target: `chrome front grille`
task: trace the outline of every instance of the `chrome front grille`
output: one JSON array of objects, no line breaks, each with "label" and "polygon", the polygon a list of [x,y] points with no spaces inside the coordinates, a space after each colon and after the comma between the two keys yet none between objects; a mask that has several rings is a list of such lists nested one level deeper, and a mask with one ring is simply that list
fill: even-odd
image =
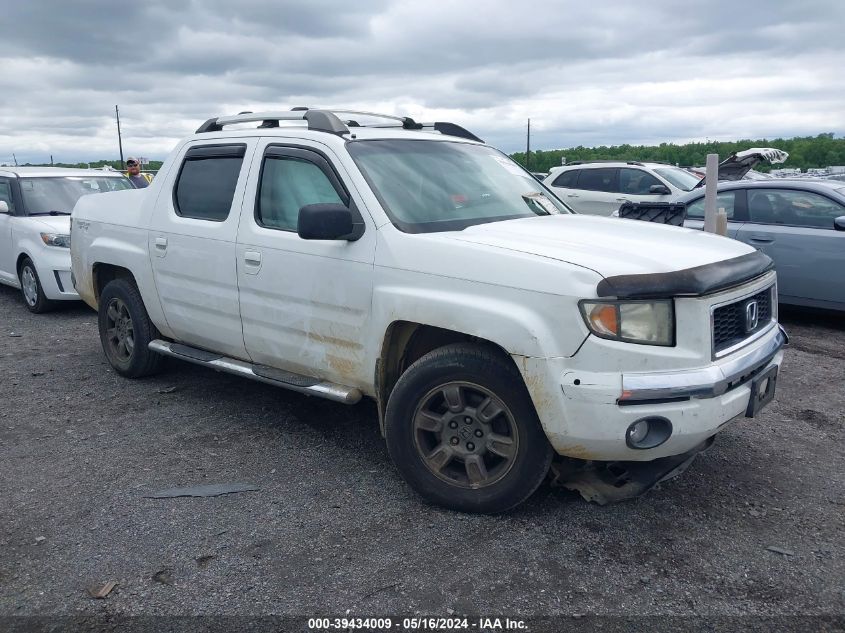
[{"label": "chrome front grille", "polygon": [[712,312],[712,325],[713,349],[715,354],[737,346],[766,328],[775,320],[776,310],[774,303],[776,299],[773,295],[774,285],[753,295],[714,308]]}]

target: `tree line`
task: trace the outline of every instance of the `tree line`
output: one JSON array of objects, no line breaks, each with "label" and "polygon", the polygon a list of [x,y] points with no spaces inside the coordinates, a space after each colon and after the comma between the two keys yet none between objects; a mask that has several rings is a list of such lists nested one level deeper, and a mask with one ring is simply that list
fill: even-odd
[{"label": "tree line", "polygon": [[[773,168],[799,168],[803,170],[845,164],[845,137],[835,138],[834,133],[824,133],[816,136],[752,140],[746,139],[728,142],[713,141],[682,144],[664,143],[655,146],[625,144],[614,146],[587,147],[579,146],[574,148],[531,151],[527,162],[525,152],[518,152],[510,155],[514,160],[536,172],[547,172],[553,167],[561,165],[561,159],[565,157],[567,162],[603,160],[632,160],[648,162],[660,162],[683,166],[703,166],[708,153],[716,153],[723,159],[735,152],[753,147],[775,147],[787,152],[790,156],[785,163],[777,165],[761,164],[757,169],[761,171],[768,171]],[[101,160],[85,163],[53,163],[55,167],[90,168],[109,166],[119,170],[123,168],[119,160]],[[158,171],[163,161],[150,161],[149,165],[142,167],[146,171]]]},{"label": "tree line", "polygon": [[553,167],[561,165],[561,159],[565,157],[567,164],[576,161],[615,160],[633,160],[647,162],[660,162],[683,166],[701,166],[705,164],[707,154],[716,153],[722,160],[734,152],[754,147],[773,147],[786,151],[790,156],[785,163],[776,165],[762,164],[756,169],[760,171],[768,171],[773,168],[799,168],[803,170],[845,164],[845,137],[835,138],[834,133],[824,133],[816,136],[752,140],[746,139],[729,142],[711,141],[682,144],[664,143],[655,146],[625,144],[614,146],[586,147],[581,146],[564,149],[531,151],[527,161],[525,151],[511,154],[512,158],[533,172],[547,172]]}]

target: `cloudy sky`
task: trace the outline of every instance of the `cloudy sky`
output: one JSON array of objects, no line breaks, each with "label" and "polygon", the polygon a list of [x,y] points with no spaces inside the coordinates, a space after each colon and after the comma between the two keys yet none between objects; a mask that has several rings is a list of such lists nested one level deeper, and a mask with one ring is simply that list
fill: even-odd
[{"label": "cloudy sky", "polygon": [[563,1],[331,0],[266,0],[94,1],[1,0],[0,39],[0,164],[15,154],[19,162],[76,161],[118,157],[113,105],[120,104],[125,154],[163,158],[179,138],[191,133],[207,117],[246,110],[285,109],[298,105],[348,107],[458,122],[507,152],[523,149],[526,118],[532,118],[532,147],[548,149],[584,145],[773,137],[845,132],[845,3],[841,0]]}]

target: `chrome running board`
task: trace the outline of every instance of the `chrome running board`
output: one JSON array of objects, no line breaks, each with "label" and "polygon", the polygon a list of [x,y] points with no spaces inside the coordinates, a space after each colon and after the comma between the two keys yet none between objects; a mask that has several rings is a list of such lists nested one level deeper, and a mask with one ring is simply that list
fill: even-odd
[{"label": "chrome running board", "polygon": [[361,400],[362,394],[359,389],[341,385],[266,366],[258,365],[177,343],[157,339],[150,342],[148,347],[151,351],[217,370],[306,394],[320,397],[345,404],[355,404]]}]

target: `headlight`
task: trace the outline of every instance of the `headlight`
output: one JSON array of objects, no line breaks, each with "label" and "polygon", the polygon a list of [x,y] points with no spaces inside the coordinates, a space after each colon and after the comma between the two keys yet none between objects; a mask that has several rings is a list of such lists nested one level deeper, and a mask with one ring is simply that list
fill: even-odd
[{"label": "headlight", "polygon": [[70,248],[70,235],[66,234],[40,233],[41,239],[45,245],[50,246],[66,248]]},{"label": "headlight", "polygon": [[579,303],[584,320],[593,334],[602,338],[634,343],[667,346],[674,346],[674,305],[672,300],[656,301],[600,301],[586,300]]}]

